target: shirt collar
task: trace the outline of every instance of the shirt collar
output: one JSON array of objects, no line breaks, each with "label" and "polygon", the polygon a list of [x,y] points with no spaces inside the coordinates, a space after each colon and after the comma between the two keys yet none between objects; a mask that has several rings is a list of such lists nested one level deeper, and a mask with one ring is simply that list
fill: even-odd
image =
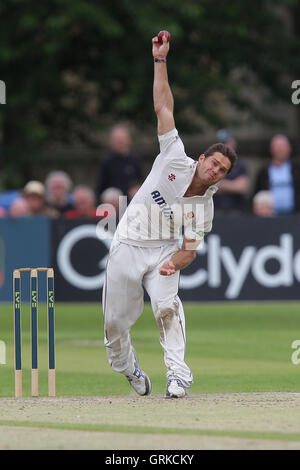
[{"label": "shirt collar", "polygon": [[211,196],[212,196],[218,191],[219,187],[217,185],[213,185],[209,187],[206,192],[205,195],[206,195],[209,191]]}]

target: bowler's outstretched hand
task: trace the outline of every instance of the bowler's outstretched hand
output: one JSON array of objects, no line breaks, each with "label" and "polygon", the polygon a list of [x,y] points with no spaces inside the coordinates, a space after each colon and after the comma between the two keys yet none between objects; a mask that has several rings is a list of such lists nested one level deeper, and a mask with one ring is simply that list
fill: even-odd
[{"label": "bowler's outstretched hand", "polygon": [[159,270],[160,274],[165,276],[169,276],[175,273],[176,270],[175,267],[174,263],[171,261],[165,261],[163,265],[161,266]]}]

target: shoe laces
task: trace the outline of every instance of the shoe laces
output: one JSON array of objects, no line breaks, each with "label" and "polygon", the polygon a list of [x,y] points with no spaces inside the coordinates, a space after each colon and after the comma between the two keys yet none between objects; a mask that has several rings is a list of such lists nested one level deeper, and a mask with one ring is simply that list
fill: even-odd
[{"label": "shoe laces", "polygon": [[142,371],[139,367],[137,361],[134,364],[135,368],[134,373],[133,371],[132,376],[127,376],[128,380],[131,381],[135,378],[139,379],[140,377],[144,377],[144,375]]}]

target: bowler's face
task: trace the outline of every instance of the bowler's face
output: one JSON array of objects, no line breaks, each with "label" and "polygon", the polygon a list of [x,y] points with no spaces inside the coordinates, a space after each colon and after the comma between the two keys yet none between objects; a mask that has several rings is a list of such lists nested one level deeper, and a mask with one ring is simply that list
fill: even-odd
[{"label": "bowler's face", "polygon": [[198,160],[197,170],[199,178],[201,179],[202,183],[208,186],[213,185],[225,178],[229,171],[231,167],[231,163],[229,159],[219,152],[215,152],[210,156],[205,158],[204,154],[201,155]]}]

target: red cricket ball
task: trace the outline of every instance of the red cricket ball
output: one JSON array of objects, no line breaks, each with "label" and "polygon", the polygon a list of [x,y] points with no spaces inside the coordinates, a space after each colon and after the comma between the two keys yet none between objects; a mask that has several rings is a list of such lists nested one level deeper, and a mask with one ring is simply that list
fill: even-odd
[{"label": "red cricket ball", "polygon": [[159,32],[157,36],[158,37],[158,41],[159,43],[163,43],[163,36],[165,35],[167,38],[168,43],[170,41],[171,36],[169,32],[165,30],[163,30]]}]

